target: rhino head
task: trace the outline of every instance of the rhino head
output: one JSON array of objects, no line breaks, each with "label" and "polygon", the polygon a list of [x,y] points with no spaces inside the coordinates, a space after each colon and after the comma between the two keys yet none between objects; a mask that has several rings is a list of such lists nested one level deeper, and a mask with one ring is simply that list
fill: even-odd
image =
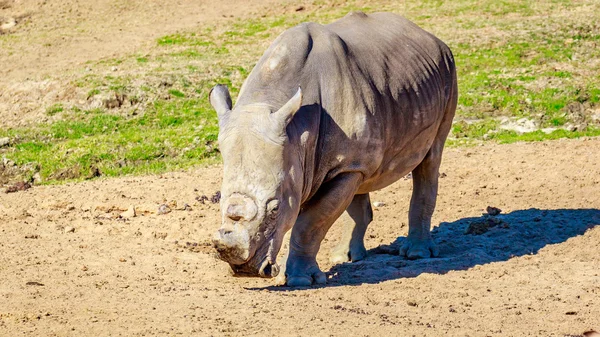
[{"label": "rhino head", "polygon": [[222,219],[221,227],[215,234],[213,243],[220,258],[229,263],[235,274],[268,277],[275,277],[279,272],[276,257],[281,247],[284,235],[292,226],[299,212],[302,180],[298,156],[294,156],[286,131],[286,127],[302,104],[302,93],[300,89],[287,103],[280,107],[274,107],[268,104],[250,104],[233,108],[228,88],[219,84],[210,92],[210,102],[218,114],[219,126],[219,145],[223,160],[224,170],[220,204]]}]

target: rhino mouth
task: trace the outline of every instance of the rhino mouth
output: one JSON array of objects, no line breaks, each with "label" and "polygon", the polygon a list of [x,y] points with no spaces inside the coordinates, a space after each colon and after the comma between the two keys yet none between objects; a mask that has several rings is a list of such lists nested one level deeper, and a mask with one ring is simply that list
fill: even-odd
[{"label": "rhino mouth", "polygon": [[254,277],[259,276],[265,278],[269,278],[276,277],[279,273],[280,269],[275,260],[276,254],[273,257],[273,247],[275,240],[271,238],[263,245],[263,249],[259,248],[247,262],[239,264],[229,263],[234,276],[245,277]]},{"label": "rhino mouth", "polygon": [[276,277],[279,273],[279,267],[277,263],[266,260],[258,266],[253,264],[247,263],[241,265],[229,264],[235,277],[254,277],[259,276],[265,278],[271,278]]}]

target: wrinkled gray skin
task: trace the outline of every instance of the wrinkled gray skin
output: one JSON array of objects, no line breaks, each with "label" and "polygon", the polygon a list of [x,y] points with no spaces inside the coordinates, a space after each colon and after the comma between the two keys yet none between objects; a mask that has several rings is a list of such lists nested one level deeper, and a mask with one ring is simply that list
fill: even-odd
[{"label": "wrinkled gray skin", "polygon": [[277,38],[261,58],[244,84],[234,108],[226,86],[216,86],[209,97],[219,117],[219,142],[224,164],[221,206],[223,223],[213,241],[222,260],[228,261],[235,273],[271,277],[280,273],[276,258],[286,232],[292,229],[289,252],[284,275],[288,286],[306,286],[325,283],[327,278],[317,265],[316,256],[322,240],[333,223],[345,212],[345,227],[342,239],[332,255],[333,262],[358,261],[367,255],[362,239],[373,215],[368,193],[385,187],[412,171],[414,188],[409,211],[409,234],[400,252],[410,259],[427,258],[439,254],[430,236],[430,224],[436,201],[439,169],[443,147],[456,109],[457,87],[454,61],[451,51],[444,43],[402,17],[387,13],[353,13],[329,25],[306,23],[290,29]]}]

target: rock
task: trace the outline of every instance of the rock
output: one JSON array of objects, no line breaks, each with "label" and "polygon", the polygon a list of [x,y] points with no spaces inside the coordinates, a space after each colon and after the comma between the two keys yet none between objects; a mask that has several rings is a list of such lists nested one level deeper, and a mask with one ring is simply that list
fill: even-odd
[{"label": "rock", "polygon": [[201,195],[203,196],[198,196],[194,199],[197,201],[202,204],[205,204],[205,201],[207,201],[210,199],[205,195]]},{"label": "rock", "polygon": [[2,147],[10,145],[10,138],[8,137],[2,137],[4,138],[0,138],[0,147]]},{"label": "rock", "polygon": [[161,204],[158,209],[158,214],[161,215],[167,214],[171,212],[171,211],[170,207],[164,204]]},{"label": "rock", "polygon": [[495,216],[499,215],[502,211],[501,209],[491,206],[487,206],[486,211],[490,216]]},{"label": "rock", "polygon": [[38,172],[36,172],[32,177],[32,182],[36,185],[42,183],[42,178],[40,173]]},{"label": "rock", "polygon": [[534,121],[526,118],[521,118],[515,121],[510,119],[502,119],[500,129],[507,130],[515,131],[519,134],[527,133],[535,131],[538,129]]},{"label": "rock", "polygon": [[67,226],[64,228],[64,232],[67,233],[73,233],[75,232],[75,228],[71,226]]},{"label": "rock", "polygon": [[0,21],[0,30],[8,30],[16,26],[17,22],[15,18],[8,18],[8,19],[4,21],[5,22]]},{"label": "rock", "polygon": [[379,208],[379,207],[383,207],[387,205],[383,202],[379,201],[375,201],[374,203],[373,201],[373,206]]},{"label": "rock", "polygon": [[566,123],[565,125],[564,123],[563,129],[568,130],[566,131],[572,132],[576,130],[576,126],[571,123]]},{"label": "rock", "polygon": [[499,228],[503,228],[505,229],[509,228],[509,224],[497,217],[493,216],[485,216],[481,219],[477,219],[469,223],[468,227],[465,232],[465,234],[480,235],[486,233],[490,228],[498,226]]},{"label": "rock", "polygon": [[136,217],[136,210],[134,205],[130,205],[128,209],[124,212],[120,214],[120,217],[125,218],[129,218]]},{"label": "rock", "polygon": [[30,188],[31,188],[31,184],[30,184],[27,182],[17,182],[12,186],[8,187],[5,192],[8,193],[12,193],[20,191],[24,191]]},{"label": "rock", "polygon": [[466,231],[465,230],[465,234],[477,235],[481,235],[485,233],[489,230],[489,226],[487,222],[483,221],[474,221],[469,224],[469,225]]},{"label": "rock", "polygon": [[211,196],[211,200],[210,198],[211,203],[216,204],[220,202],[221,197],[221,193],[220,191],[216,191],[212,197]]}]

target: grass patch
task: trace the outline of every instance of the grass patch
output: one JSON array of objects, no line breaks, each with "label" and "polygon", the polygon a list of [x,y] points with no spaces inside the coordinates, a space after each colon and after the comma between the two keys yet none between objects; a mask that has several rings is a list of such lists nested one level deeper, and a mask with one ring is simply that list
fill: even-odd
[{"label": "grass patch", "polygon": [[[87,178],[96,168],[105,176],[162,172],[219,160],[216,142],[218,130],[216,116],[208,102],[208,91],[217,83],[227,84],[235,98],[242,83],[271,41],[284,30],[304,21],[331,22],[354,10],[398,12],[407,17],[444,40],[454,52],[459,78],[459,106],[449,146],[468,146],[485,140],[504,143],[599,135],[598,126],[590,125],[587,129],[575,131],[557,130],[551,133],[539,131],[523,134],[501,129],[500,118],[528,118],[542,127],[561,127],[574,122],[569,106],[580,103],[584,111],[592,111],[600,106],[600,67],[594,60],[600,59],[600,28],[593,13],[600,11],[600,4],[591,0],[576,2],[557,0],[526,2],[515,0],[398,1],[382,0],[337,2],[332,0],[315,1],[304,11],[268,17],[230,21],[164,36],[156,40],[157,47],[150,52],[93,64],[94,72],[83,75],[73,83],[89,97],[119,97],[131,103],[115,110],[79,108],[75,104],[57,103],[45,110],[48,115],[63,113],[64,119],[53,123],[0,131],[0,136],[17,140],[0,150],[0,154],[21,165],[37,162],[46,181]],[[119,65],[119,72],[112,72],[113,65]],[[63,104],[74,107],[64,111]]]},{"label": "grass patch", "polygon": [[61,112],[63,112],[64,109],[62,104],[60,103],[55,103],[47,108],[46,110],[46,114],[50,116],[53,116]]}]

